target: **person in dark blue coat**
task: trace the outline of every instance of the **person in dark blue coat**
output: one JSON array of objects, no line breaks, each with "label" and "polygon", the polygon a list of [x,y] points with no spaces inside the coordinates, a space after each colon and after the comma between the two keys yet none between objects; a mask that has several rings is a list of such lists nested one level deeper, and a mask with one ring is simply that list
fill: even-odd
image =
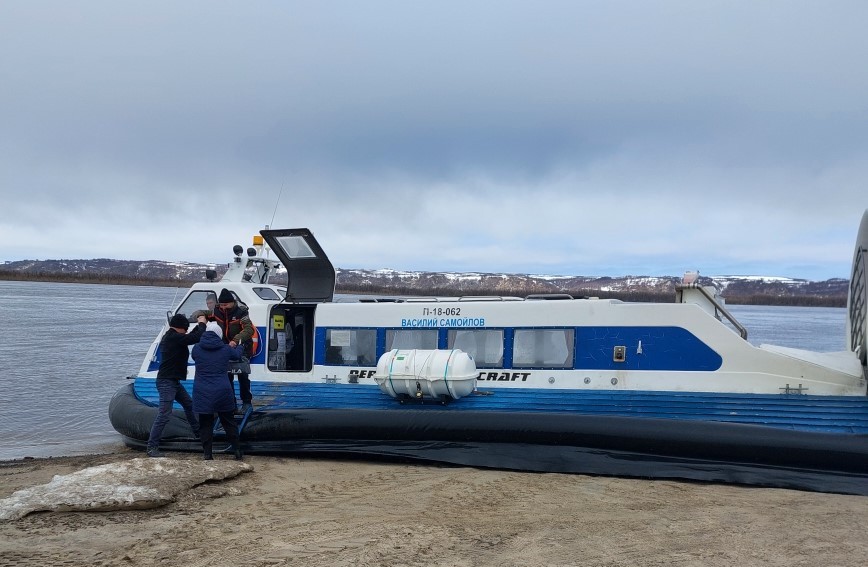
[{"label": "person in dark blue coat", "polygon": [[221,327],[215,322],[209,322],[198,344],[193,347],[192,356],[196,367],[193,394],[193,409],[198,416],[200,427],[200,435],[203,447],[204,459],[209,460],[213,459],[212,451],[214,415],[216,413],[227,435],[236,459],[242,459],[238,428],[233,416],[236,406],[233,384],[226,380],[230,361],[242,359],[243,346],[239,345],[233,348],[223,342]]}]

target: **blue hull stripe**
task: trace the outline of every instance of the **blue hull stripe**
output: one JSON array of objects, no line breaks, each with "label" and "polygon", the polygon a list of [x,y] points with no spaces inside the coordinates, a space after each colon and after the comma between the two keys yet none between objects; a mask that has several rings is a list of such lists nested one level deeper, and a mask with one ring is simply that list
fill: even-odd
[{"label": "blue hull stripe", "polygon": [[[484,390],[444,405],[432,400],[421,403],[401,403],[385,394],[376,385],[354,384],[328,384],[252,382],[252,391],[257,411],[284,409],[332,409],[425,410],[515,412],[565,413],[692,421],[712,421],[760,425],[784,429],[849,434],[868,434],[868,398],[843,396],[775,395],[679,392],[512,389]],[[135,395],[146,404],[157,405],[158,397],[153,379],[137,378],[135,382]],[[184,382],[188,391],[192,391],[195,381]]]}]

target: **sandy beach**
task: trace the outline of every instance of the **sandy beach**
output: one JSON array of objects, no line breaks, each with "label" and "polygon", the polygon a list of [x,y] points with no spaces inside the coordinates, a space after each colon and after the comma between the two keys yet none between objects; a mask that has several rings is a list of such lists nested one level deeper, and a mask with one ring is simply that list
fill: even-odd
[{"label": "sandy beach", "polygon": [[[411,464],[280,457],[249,456],[244,459],[254,470],[217,482],[206,482],[181,491],[173,502],[152,509],[32,513],[15,520],[0,521],[0,566],[37,565],[159,565],[192,567],[202,565],[303,565],[308,566],[379,565],[495,566],[514,565],[656,566],[813,565],[863,566],[868,563],[868,497],[682,482],[637,480],[577,475],[526,473]],[[121,450],[112,454],[12,461],[0,464],[0,499],[8,499],[14,492],[50,482],[55,475],[66,475],[91,467],[141,458],[140,452]],[[200,455],[170,453],[169,459],[199,461]]]}]

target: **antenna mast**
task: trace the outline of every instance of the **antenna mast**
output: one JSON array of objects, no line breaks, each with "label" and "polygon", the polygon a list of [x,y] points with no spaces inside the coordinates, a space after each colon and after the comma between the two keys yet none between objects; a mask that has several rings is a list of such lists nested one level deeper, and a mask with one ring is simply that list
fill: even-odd
[{"label": "antenna mast", "polygon": [[267,228],[270,228],[273,224],[274,220],[282,193],[284,187],[285,181],[282,183],[275,207],[271,221]]}]

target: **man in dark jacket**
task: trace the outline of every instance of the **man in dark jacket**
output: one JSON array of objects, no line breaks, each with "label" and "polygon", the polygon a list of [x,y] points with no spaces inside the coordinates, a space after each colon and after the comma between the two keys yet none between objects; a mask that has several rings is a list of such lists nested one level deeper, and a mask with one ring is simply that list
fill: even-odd
[{"label": "man in dark jacket", "polygon": [[177,400],[183,408],[189,424],[195,437],[199,437],[199,422],[193,410],[191,397],[180,383],[181,379],[186,381],[189,346],[199,341],[205,329],[206,318],[203,314],[197,317],[198,325],[188,334],[189,323],[185,315],[177,314],[170,319],[169,326],[160,343],[162,359],[157,373],[156,386],[159,396],[159,409],[152,426],[147,446],[147,454],[150,458],[163,456],[158,449],[162,431],[171,418],[173,402]]},{"label": "man in dark jacket", "polygon": [[[254,326],[249,317],[247,308],[239,305],[235,298],[230,291],[223,288],[218,297],[218,303],[213,312],[214,319],[219,325],[221,329],[223,342],[234,348],[240,344],[244,346],[245,356],[249,357],[253,355],[252,348],[252,340],[255,332]],[[245,413],[252,406],[252,395],[250,385],[249,374],[239,372],[238,377],[240,397],[242,402],[241,413]],[[229,373],[229,381],[233,382],[233,374]]]}]

